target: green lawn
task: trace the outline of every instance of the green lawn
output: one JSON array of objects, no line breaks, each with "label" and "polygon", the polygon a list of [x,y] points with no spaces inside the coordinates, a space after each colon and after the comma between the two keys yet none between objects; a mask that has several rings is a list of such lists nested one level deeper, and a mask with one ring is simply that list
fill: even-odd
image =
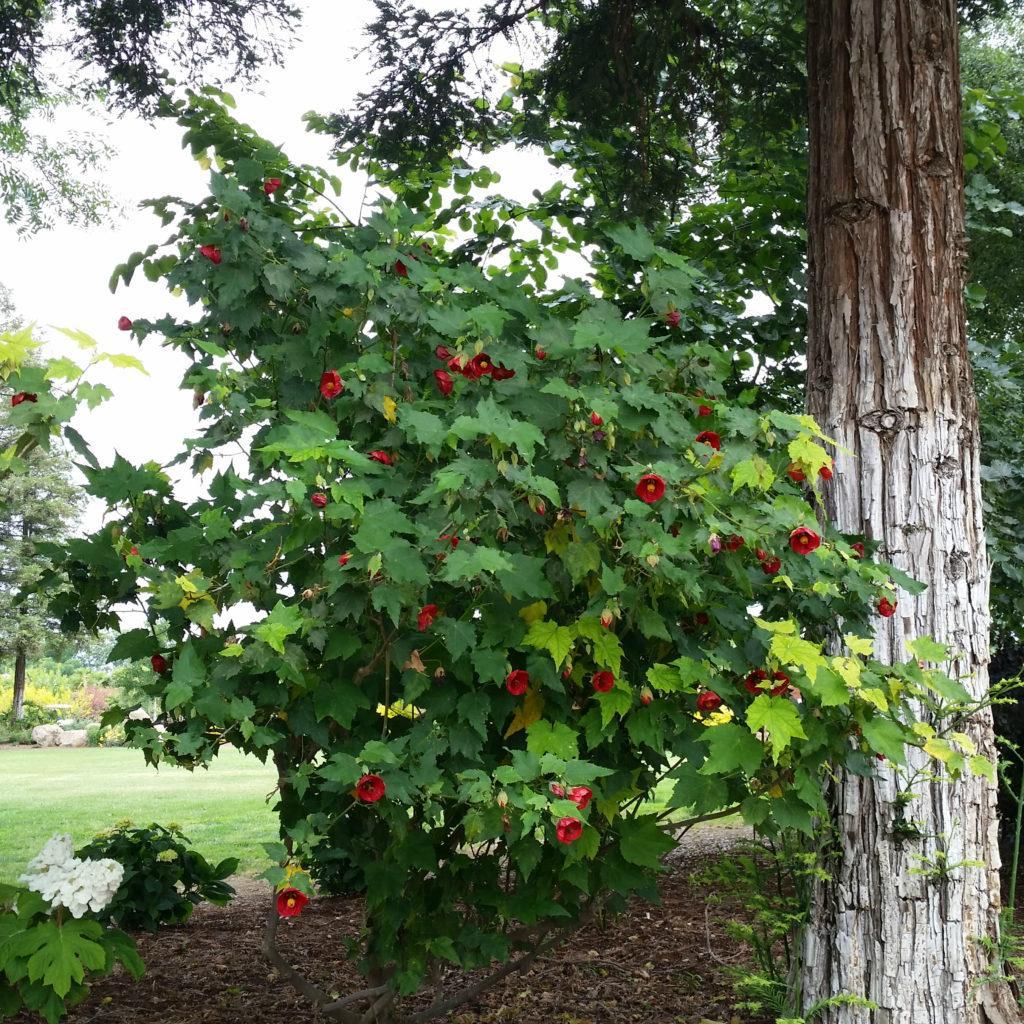
[{"label": "green lawn", "polygon": [[276,818],[264,800],[275,784],[275,770],[232,750],[223,751],[209,771],[188,772],[174,767],[149,768],[138,751],[118,748],[44,749],[26,747],[0,749],[0,881],[13,881],[52,834],[70,831],[77,846],[118,821],[129,819],[136,823],[178,823],[205,857],[215,861],[231,855],[241,858],[240,872],[256,874],[268,864],[260,844],[277,839]]}]

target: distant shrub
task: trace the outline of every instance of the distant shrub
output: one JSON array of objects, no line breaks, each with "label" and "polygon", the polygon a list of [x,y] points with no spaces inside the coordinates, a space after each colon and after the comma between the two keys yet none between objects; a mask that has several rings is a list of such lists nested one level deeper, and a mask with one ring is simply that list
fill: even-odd
[{"label": "distant shrub", "polygon": [[134,827],[131,822],[122,822],[78,851],[78,857],[94,859],[112,858],[124,867],[123,881],[115,896],[99,918],[125,929],[155,931],[162,925],[180,925],[189,919],[196,905],[205,901],[220,905],[226,904],[234,895],[234,889],[224,881],[238,868],[238,858],[229,858],[212,867],[200,853],[190,847],[190,841],[175,825],[165,826],[154,823],[144,827]]}]

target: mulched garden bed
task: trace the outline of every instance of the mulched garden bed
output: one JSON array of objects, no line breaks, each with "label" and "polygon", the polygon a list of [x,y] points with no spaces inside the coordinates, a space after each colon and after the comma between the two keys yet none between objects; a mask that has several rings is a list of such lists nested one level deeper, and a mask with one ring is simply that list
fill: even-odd
[{"label": "mulched garden bed", "polygon": [[[694,1024],[732,1021],[734,998],[724,964],[743,964],[745,951],[725,934],[725,922],[743,912],[737,905],[708,904],[694,876],[747,832],[721,826],[691,833],[662,881],[663,906],[637,902],[626,915],[586,928],[523,974],[506,979],[477,1002],[460,1008],[449,1019],[457,1024]],[[70,1024],[265,1024],[323,1021],[323,1017],[292,991],[265,962],[260,951],[267,903],[265,886],[242,880],[237,898],[225,908],[201,907],[187,926],[139,937],[140,949],[148,968],[140,983],[118,974],[97,984],[88,1000],[69,1015]],[[353,930],[361,912],[358,899],[334,898],[314,901],[295,924],[280,930],[279,945],[283,954],[326,988],[356,981],[341,955],[341,937]],[[743,1024],[766,1024],[761,1020],[740,1014]]]}]

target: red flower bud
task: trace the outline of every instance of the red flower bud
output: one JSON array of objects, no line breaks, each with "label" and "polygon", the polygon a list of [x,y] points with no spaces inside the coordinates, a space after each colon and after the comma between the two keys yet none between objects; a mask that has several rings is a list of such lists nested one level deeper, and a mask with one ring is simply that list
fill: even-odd
[{"label": "red flower bud", "polygon": [[516,696],[521,696],[526,693],[529,685],[530,678],[528,673],[525,670],[517,669],[510,672],[506,680],[506,688],[511,695]]},{"label": "red flower bud", "polygon": [[819,474],[821,478],[827,481],[832,479],[833,475],[833,470],[830,466],[826,465],[819,468]]},{"label": "red flower bud", "polygon": [[408,276],[408,269],[405,263],[401,259],[397,259],[394,265],[394,271],[397,276],[407,278]]},{"label": "red flower bud", "polygon": [[151,663],[154,673],[163,674],[167,669],[167,660],[160,654],[155,654],[151,656]]},{"label": "red flower bud", "polygon": [[503,363],[493,367],[491,374],[493,380],[500,381],[515,378],[516,372],[513,370],[504,366]]},{"label": "red flower bud", "polygon": [[282,179],[274,177],[266,180],[263,186],[264,193],[269,196],[276,192],[281,187]]},{"label": "red flower bud", "polygon": [[448,372],[439,368],[433,372],[438,389],[444,398],[448,396],[452,393],[454,384],[452,379]]},{"label": "red flower bud", "polygon": [[371,460],[387,466],[394,466],[393,458],[386,451],[380,450],[374,450],[369,453],[369,457]]},{"label": "red flower bud", "polygon": [[652,690],[645,685],[640,692],[640,701],[643,706],[648,706],[653,702],[654,698]]},{"label": "red flower bud", "polygon": [[131,319],[126,316],[121,316],[117,323],[118,329],[122,331],[130,331],[133,325]]},{"label": "red flower bud", "polygon": [[356,795],[358,800],[365,803],[375,803],[384,796],[386,789],[386,784],[380,776],[375,774],[366,774],[360,778],[356,785]]},{"label": "red flower bud", "polygon": [[800,466],[796,462],[791,462],[787,468],[787,475],[795,482],[802,482],[806,480],[806,475]]},{"label": "red flower bud", "polygon": [[546,351],[540,347],[535,348],[535,355],[537,359],[542,361],[546,359],[547,355]]},{"label": "red flower bud", "polygon": [[322,492],[315,492],[310,499],[313,506],[318,509],[324,509],[328,503],[328,498],[326,494]]},{"label": "red flower bud", "polygon": [[723,702],[721,697],[713,691],[708,690],[700,693],[697,700],[697,710],[703,713],[709,713],[718,710],[721,706]]},{"label": "red flower bud", "polygon": [[417,622],[418,630],[422,632],[429,628],[439,614],[439,607],[435,604],[429,604],[422,607],[418,614]]},{"label": "red flower bud", "polygon": [[726,540],[725,545],[726,549],[730,551],[736,551],[744,545],[744,538],[738,535],[732,535]]},{"label": "red flower bud", "polygon": [[338,556],[338,564],[341,568],[348,564],[352,557],[350,552],[346,552]]},{"label": "red flower bud", "polygon": [[216,265],[220,264],[222,259],[220,248],[213,245],[204,245],[199,248],[200,254]]},{"label": "red flower bud", "polygon": [[898,602],[896,601],[891,601],[886,597],[882,597],[878,603],[877,609],[880,615],[887,618],[894,615]]},{"label": "red flower bud", "polygon": [[590,421],[592,425],[596,427],[600,427],[604,423],[603,419],[600,415],[593,411],[590,416]]},{"label": "red flower bud", "polygon": [[11,406],[15,407],[25,402],[36,403],[38,399],[38,395],[35,393],[31,393],[22,391],[13,395],[11,399]]},{"label": "red flower bud", "polygon": [[446,361],[452,358],[452,354],[446,346],[439,344],[434,351],[435,357],[442,361]]},{"label": "red flower bud", "polygon": [[773,575],[779,572],[781,568],[781,559],[775,556],[771,556],[763,560],[762,565],[763,572],[768,575]]},{"label": "red flower bud", "polygon": [[552,782],[549,786],[549,792],[557,798],[564,798],[565,794],[564,787],[558,783]]},{"label": "red flower bud", "polygon": [[610,629],[614,621],[614,617],[612,611],[608,609],[602,611],[600,618],[600,624],[606,629]]},{"label": "red flower bud", "polygon": [[593,675],[592,680],[593,689],[597,692],[608,692],[613,689],[615,681],[613,673],[609,671],[599,671]]},{"label": "red flower bud", "polygon": [[706,444],[716,450],[721,450],[721,440],[719,434],[713,431],[702,431],[695,439],[695,443],[701,443]]},{"label": "red flower bud", "polygon": [[674,328],[678,327],[681,321],[681,313],[677,310],[670,310],[665,317],[665,321],[670,327]]},{"label": "red flower bud", "polygon": [[713,415],[713,409],[710,405],[703,404],[698,407],[698,417],[707,417]]},{"label": "red flower bud", "polygon": [[764,562],[768,557],[767,552],[760,548],[755,549],[755,558],[760,562]]},{"label": "red flower bud", "polygon": [[865,545],[861,542],[856,542],[851,545],[852,550],[855,552],[857,558],[862,559],[865,557]]}]

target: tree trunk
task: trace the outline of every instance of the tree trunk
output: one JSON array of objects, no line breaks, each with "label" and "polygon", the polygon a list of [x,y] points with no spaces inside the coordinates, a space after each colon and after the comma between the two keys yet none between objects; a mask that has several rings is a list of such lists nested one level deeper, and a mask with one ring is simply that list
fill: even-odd
[{"label": "tree trunk", "polygon": [[[906,641],[926,635],[950,644],[956,653],[952,669],[977,696],[986,692],[988,652],[988,570],[982,525],[978,415],[966,345],[963,299],[965,236],[956,0],[808,0],[808,64],[810,107],[808,408],[838,445],[836,471],[825,501],[836,528],[880,544],[879,557],[929,585],[918,598],[901,591],[895,616],[878,621],[875,650],[882,661],[907,659]],[[892,830],[901,813],[895,798],[908,781],[882,765],[874,778],[842,776],[830,790],[836,836],[826,866],[831,880],[818,886],[804,945],[803,1004],[848,993],[874,1001],[878,1008],[834,1007],[814,1019],[829,1024],[993,1024],[1019,1020],[1007,985],[979,982],[992,965],[979,939],[996,939],[1000,906],[994,785],[979,777],[916,783],[904,815],[924,836],[898,842]],[[983,755],[994,756],[991,714],[976,714],[966,728]],[[944,874],[916,873],[944,858],[949,868]]]},{"label": "tree trunk", "polygon": [[18,646],[15,651],[12,706],[11,713],[12,720],[19,721],[24,718],[24,699],[26,680],[26,652],[24,646]]}]

